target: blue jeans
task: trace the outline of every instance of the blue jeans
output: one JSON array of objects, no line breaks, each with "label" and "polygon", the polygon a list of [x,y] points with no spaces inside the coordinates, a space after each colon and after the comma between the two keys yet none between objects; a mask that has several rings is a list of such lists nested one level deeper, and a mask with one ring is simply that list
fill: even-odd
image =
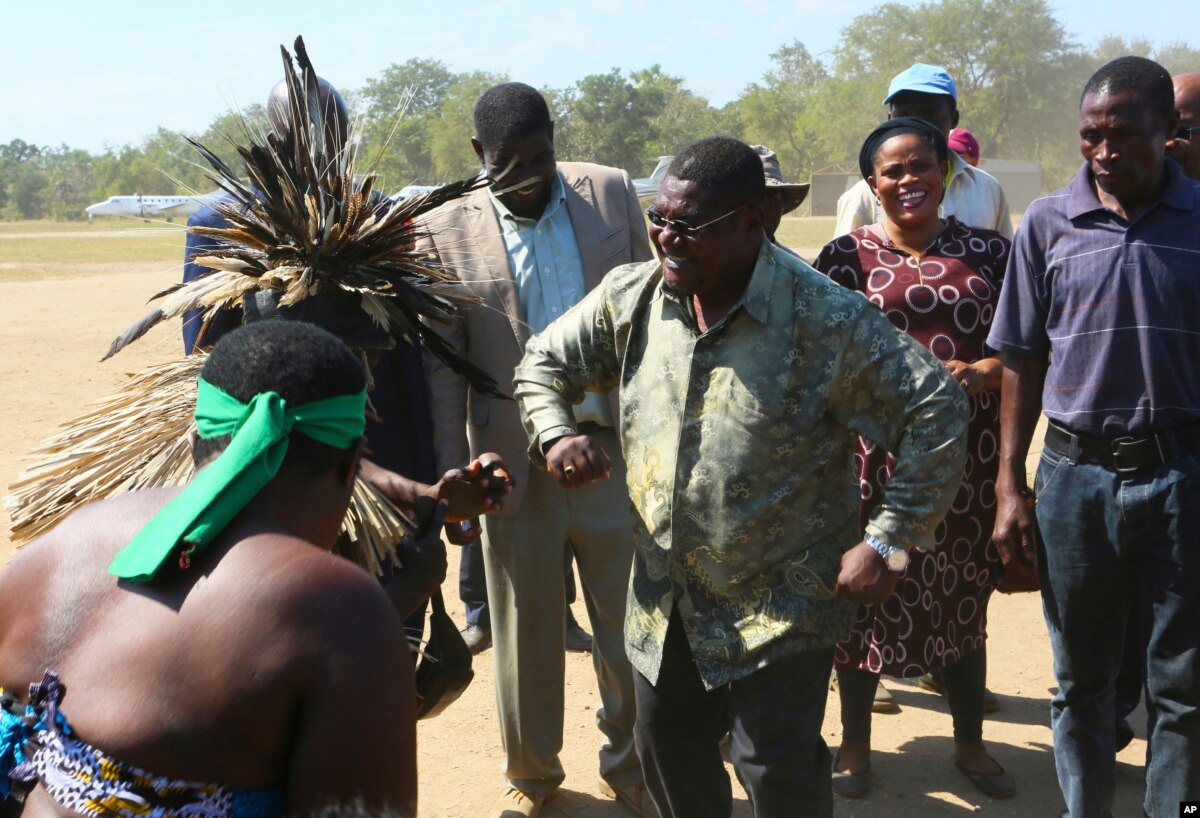
[{"label": "blue jeans", "polygon": [[1115,688],[1131,604],[1140,603],[1148,702],[1158,715],[1150,736],[1151,757],[1146,772],[1145,812],[1151,816],[1175,816],[1181,800],[1200,798],[1200,457],[1182,457],[1168,464],[1121,474],[1046,448],[1035,478],[1042,596],[1059,688],[1050,706],[1058,779],[1072,818],[1100,818],[1110,814],[1115,786],[1114,727]]}]

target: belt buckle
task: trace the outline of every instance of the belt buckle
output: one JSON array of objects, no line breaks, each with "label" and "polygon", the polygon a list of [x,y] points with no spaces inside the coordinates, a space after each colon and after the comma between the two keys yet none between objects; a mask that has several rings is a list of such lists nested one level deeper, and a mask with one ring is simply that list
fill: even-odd
[{"label": "belt buckle", "polygon": [[1139,440],[1131,436],[1123,436],[1125,437],[1116,438],[1111,441],[1111,450],[1113,458],[1113,467],[1116,472],[1122,474],[1131,473],[1139,470],[1141,466],[1122,467],[1121,462],[1121,456],[1124,447],[1132,448],[1140,443],[1146,442],[1143,440]]}]

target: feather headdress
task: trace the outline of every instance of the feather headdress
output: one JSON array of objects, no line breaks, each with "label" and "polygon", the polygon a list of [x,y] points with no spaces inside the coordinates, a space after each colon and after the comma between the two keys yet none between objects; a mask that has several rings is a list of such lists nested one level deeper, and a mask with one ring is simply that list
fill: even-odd
[{"label": "feather headdress", "polygon": [[455,314],[460,304],[479,302],[430,254],[413,249],[423,230],[418,217],[486,183],[481,177],[456,182],[416,197],[393,201],[374,192],[374,169],[357,176],[353,122],[332,124],[301,37],[295,40],[298,75],[287,49],[281,46],[287,93],[286,123],[279,124],[283,133],[267,132],[264,145],[238,146],[248,184],[204,145],[188,140],[211,167],[209,178],[228,196],[215,207],[229,227],[190,227],[191,232],[219,240],[221,245],[194,260],[212,272],[153,295],[160,304],[122,333],[109,348],[106,359],[162,321],[198,310],[205,325],[222,309],[255,303],[325,327],[355,348],[386,346],[419,337],[429,350],[483,393],[501,396],[492,378],[463,359],[419,318],[443,322]]},{"label": "feather headdress", "polygon": [[[112,342],[106,359],[162,321],[198,309],[205,325],[222,309],[243,306],[248,315],[270,312],[319,324],[360,350],[417,339],[479,391],[500,396],[493,379],[464,360],[420,320],[445,321],[474,299],[434,257],[416,250],[420,216],[486,183],[481,179],[464,180],[397,203],[373,192],[374,172],[357,175],[352,123],[330,128],[317,79],[300,37],[295,41],[297,71],[286,48],[281,47],[288,90],[285,123],[258,144],[237,147],[249,182],[245,183],[209,149],[191,142],[212,168],[209,176],[229,197],[216,207],[230,225],[224,228],[189,227],[190,231],[220,240],[221,245],[195,260],[212,271],[152,296],[161,303]],[[47,530],[80,505],[132,490],[184,483],[193,472],[187,438],[195,396],[195,380],[206,356],[199,350],[187,358],[131,376],[116,395],[101,402],[35,451],[36,460],[20,477],[6,500],[12,514],[14,539],[22,542]],[[394,542],[410,530],[410,522],[365,481],[358,479],[343,527],[350,541],[348,556],[373,572],[394,555]]]}]

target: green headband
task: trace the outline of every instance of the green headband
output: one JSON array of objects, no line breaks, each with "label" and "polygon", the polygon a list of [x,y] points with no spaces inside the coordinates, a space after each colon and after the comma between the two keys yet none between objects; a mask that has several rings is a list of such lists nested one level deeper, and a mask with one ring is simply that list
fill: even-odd
[{"label": "green headband", "polygon": [[261,393],[245,404],[202,378],[198,380],[195,419],[199,437],[206,439],[227,435],[233,438],[225,450],[210,464],[199,471],[185,489],[167,505],[113,559],[108,573],[135,581],[151,580],[182,542],[188,545],[180,566],[185,567],[189,556],[206,547],[277,473],[288,449],[288,436],[293,429],[334,448],[348,449],[362,436],[365,426],[366,389],[356,394],[337,396],[292,408],[275,392]]}]

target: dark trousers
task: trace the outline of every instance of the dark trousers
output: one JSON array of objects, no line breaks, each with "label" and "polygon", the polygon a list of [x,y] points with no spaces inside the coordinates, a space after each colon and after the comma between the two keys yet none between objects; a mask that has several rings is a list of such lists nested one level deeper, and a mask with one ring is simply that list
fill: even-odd
[{"label": "dark trousers", "polygon": [[[459,595],[464,604],[467,624],[490,630],[490,616],[488,610],[487,589],[481,541],[478,540],[462,548],[459,576]],[[566,604],[571,606],[576,600],[576,587],[573,568],[573,553],[569,542],[564,550],[564,579]]]},{"label": "dark trousers", "polygon": [[671,614],[658,680],[654,685],[634,670],[637,713],[635,740],[647,787],[662,818],[727,818],[732,812],[732,786],[723,764],[718,743],[727,730],[731,734],[730,755],[739,779],[749,796],[756,817],[832,816],[831,759],[821,732],[834,649],[807,651],[782,658],[747,676],[712,690],[704,688],[677,611]]},{"label": "dark trousers", "polygon": [[1151,756],[1146,771],[1145,813],[1154,816],[1175,815],[1181,801],[1200,797],[1200,512],[1200,458],[1187,456],[1161,466],[1122,473],[1077,460],[1075,454],[1043,450],[1035,485],[1042,551],[1039,565],[1044,609],[1059,687],[1050,707],[1058,778],[1072,818],[1096,818],[1110,813],[1116,781],[1114,753],[1115,685],[1122,659],[1132,607],[1140,607],[1138,648],[1143,648],[1147,703],[1156,716],[1149,738]]},{"label": "dark trousers", "polygon": [[[952,714],[955,744],[974,745],[982,742],[983,705],[986,674],[986,647],[964,653],[959,662],[943,667],[941,676],[947,700]],[[871,735],[871,709],[879,675],[865,670],[838,670],[838,682],[843,730],[843,741],[849,743],[869,743]]]}]

